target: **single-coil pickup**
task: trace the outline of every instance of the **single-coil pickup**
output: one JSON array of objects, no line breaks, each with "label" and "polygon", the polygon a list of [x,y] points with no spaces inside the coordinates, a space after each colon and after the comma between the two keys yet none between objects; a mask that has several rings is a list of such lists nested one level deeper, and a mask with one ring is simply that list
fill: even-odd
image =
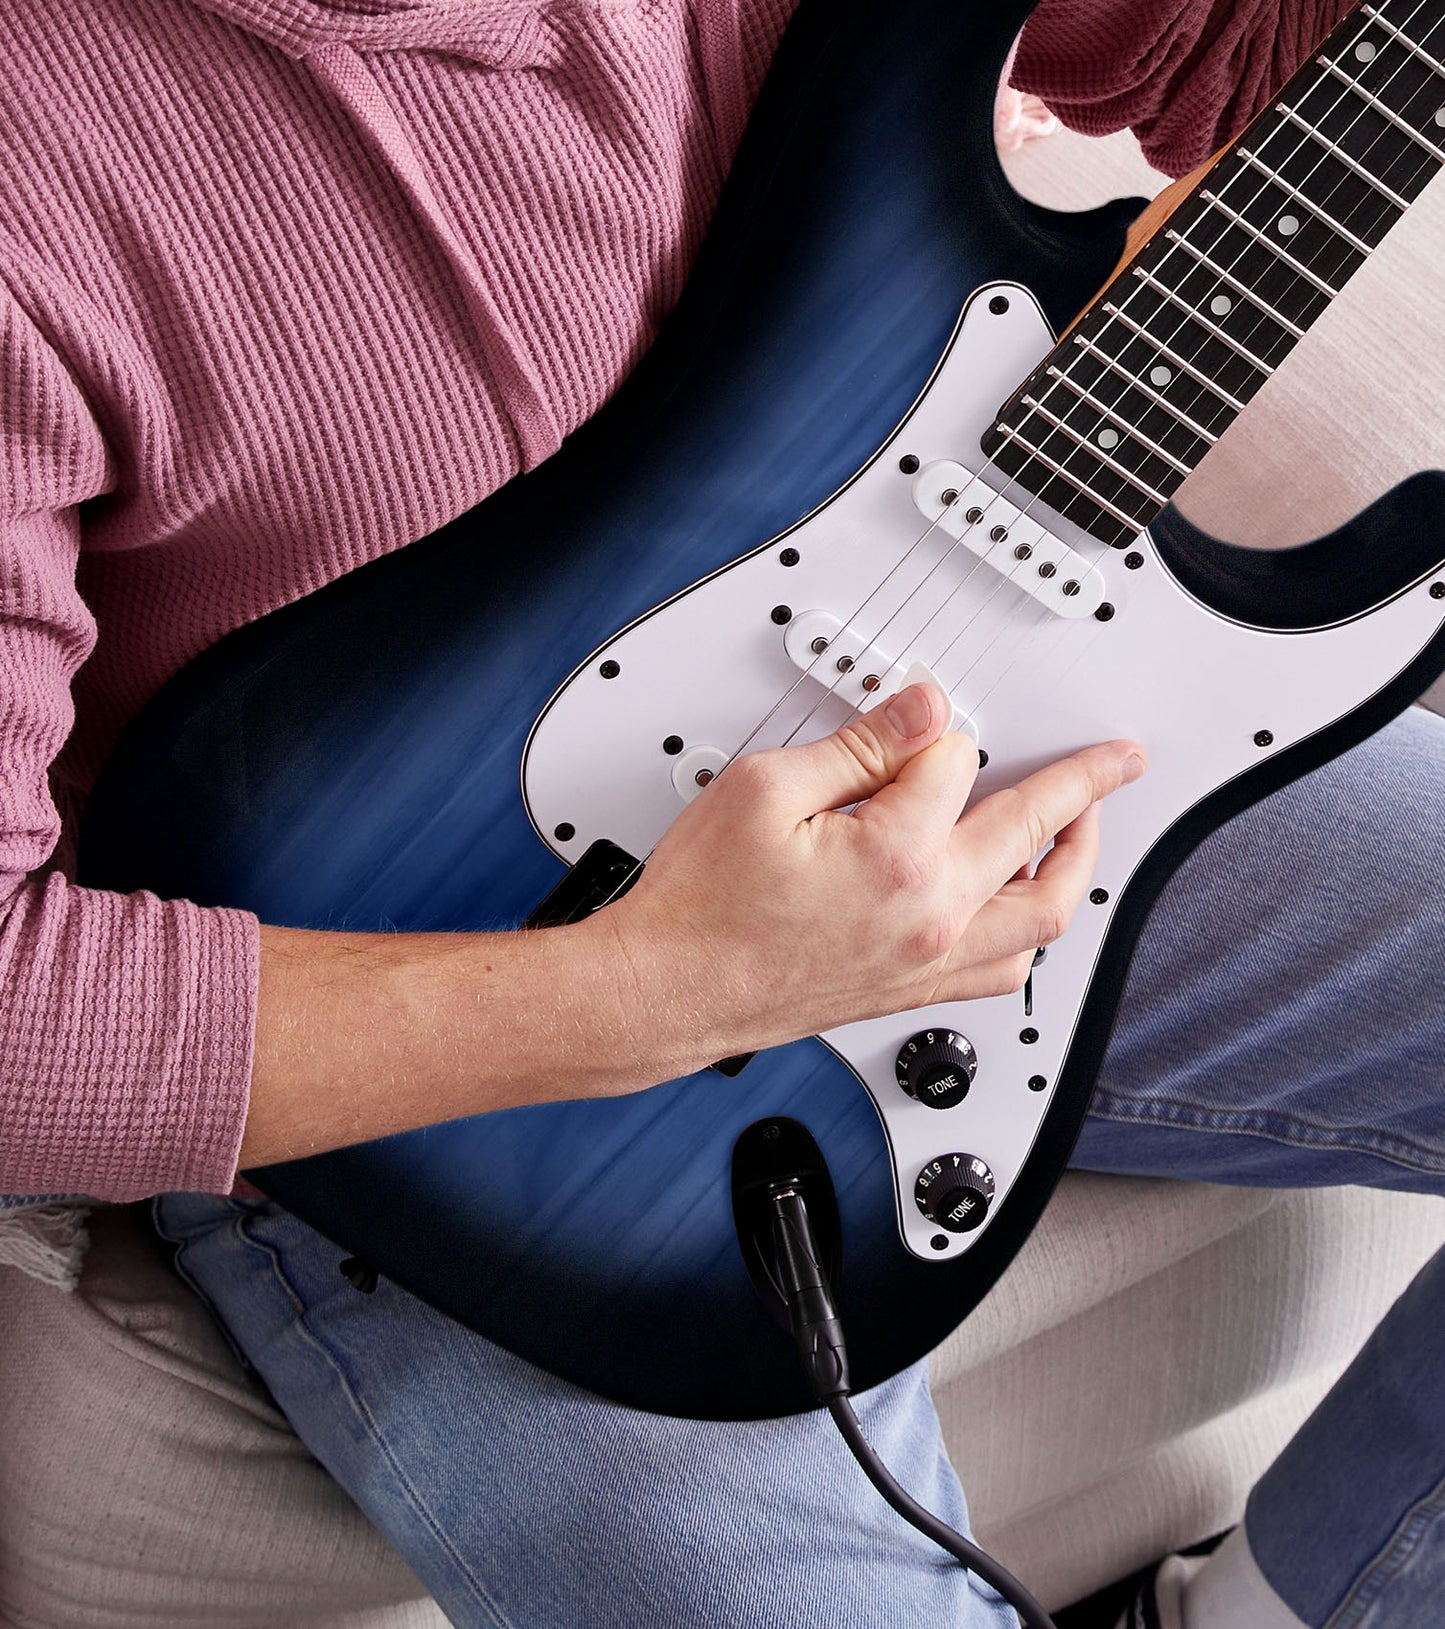
[{"label": "single-coil pickup", "polygon": [[921,467],[912,482],[913,501],[920,513],[940,530],[956,540],[1044,606],[1060,616],[1073,619],[1090,616],[1105,600],[1105,580],[1097,568],[958,462],[938,460]]},{"label": "single-coil pickup", "polygon": [[[897,658],[869,641],[833,613],[812,609],[795,616],[784,631],[785,651],[800,670],[841,700],[855,708],[870,706],[914,682],[930,682],[947,693],[947,687],[926,665],[906,655]],[[952,725],[977,738],[977,730],[972,718],[955,704]]]}]

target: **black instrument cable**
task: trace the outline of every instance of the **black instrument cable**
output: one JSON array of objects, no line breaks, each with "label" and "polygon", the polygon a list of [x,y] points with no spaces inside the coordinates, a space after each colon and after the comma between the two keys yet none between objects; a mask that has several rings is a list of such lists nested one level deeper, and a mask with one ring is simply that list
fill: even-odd
[{"label": "black instrument cable", "polygon": [[994,1589],[1017,1612],[1024,1629],[1057,1629],[1052,1620],[1032,1594],[1011,1574],[968,1539],[918,1503],[891,1475],[865,1436],[851,1404],[845,1341],[823,1262],[798,1184],[778,1183],[769,1194],[774,1263],[791,1330],[813,1395],[828,1409],[850,1451],[881,1496],[903,1518]]}]

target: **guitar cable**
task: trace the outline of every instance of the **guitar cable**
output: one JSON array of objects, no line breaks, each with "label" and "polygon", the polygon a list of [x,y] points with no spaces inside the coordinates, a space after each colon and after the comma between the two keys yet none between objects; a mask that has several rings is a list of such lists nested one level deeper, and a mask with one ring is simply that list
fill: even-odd
[{"label": "guitar cable", "polygon": [[845,1340],[823,1260],[810,1224],[805,1200],[794,1183],[780,1182],[769,1193],[774,1261],[789,1324],[810,1388],[818,1402],[827,1408],[844,1441],[873,1486],[896,1513],[993,1588],[1016,1611],[1024,1629],[1056,1629],[1052,1619],[1035,1598],[1014,1576],[963,1535],[917,1502],[892,1476],[866,1437],[852,1405]]}]

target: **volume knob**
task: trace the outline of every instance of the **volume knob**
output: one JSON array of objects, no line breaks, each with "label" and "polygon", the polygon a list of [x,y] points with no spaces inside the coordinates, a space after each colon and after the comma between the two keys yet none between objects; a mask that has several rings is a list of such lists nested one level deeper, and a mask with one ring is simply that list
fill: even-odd
[{"label": "volume knob", "polygon": [[933,1160],[920,1172],[915,1185],[915,1200],[924,1215],[941,1227],[956,1233],[971,1232],[984,1221],[994,1197],[995,1185],[992,1172],[982,1159],[963,1153],[950,1153]]},{"label": "volume knob", "polygon": [[911,1037],[899,1052],[896,1062],[896,1074],[900,1087],[919,1102],[933,1109],[947,1109],[962,1101],[968,1092],[979,1065],[975,1051],[966,1037],[947,1029],[923,1031]]}]

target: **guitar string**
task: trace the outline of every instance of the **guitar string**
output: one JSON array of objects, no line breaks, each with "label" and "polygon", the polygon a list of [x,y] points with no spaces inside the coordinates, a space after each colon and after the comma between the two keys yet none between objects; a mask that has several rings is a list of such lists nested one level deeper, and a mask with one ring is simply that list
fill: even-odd
[{"label": "guitar string", "polygon": [[[817,654],[814,661],[802,672],[785,693],[781,696],[729,757],[722,767],[724,769],[741,755],[782,708],[790,697],[795,694],[807,678],[816,676],[816,669],[831,652],[825,651]],[[858,609],[846,621],[843,626],[851,626],[907,561],[938,528],[948,512],[946,508],[923,532],[895,563],[880,581],[871,590]],[[963,538],[955,540],[953,544],[885,621],[878,631],[867,643],[868,647],[875,645],[903,610],[950,559],[963,544]],[[824,705],[834,697],[838,688],[847,681],[851,673],[851,668],[848,672],[840,672],[837,678],[825,686],[825,693],[786,737],[783,744],[791,742]],[[1016,476],[1008,476],[1003,483],[992,495],[985,506],[983,516],[975,524],[981,527],[994,506],[1007,499],[1007,494],[1021,484]],[[995,548],[990,548],[980,555],[944,602],[945,605],[958,593],[981,566],[987,563]],[[993,591],[965,626],[965,630],[997,595],[1006,583],[1014,580],[1018,566],[1006,575],[1001,573]],[[980,655],[948,690],[951,700],[956,691],[976,668],[978,660],[990,649],[1004,630],[1000,630],[1000,634],[995,637]],[[970,472],[972,479],[971,484],[977,482],[986,486],[985,476],[997,469],[997,462],[995,457],[987,460],[976,473]],[[1424,10],[1431,4],[1431,0],[1419,0],[1409,16],[1399,26],[1405,29]],[[1130,301],[1141,291],[1136,287],[1121,299],[1117,313],[1109,315],[1108,323],[1112,324],[1119,313],[1125,312]],[[1009,504],[1016,512],[1015,521],[1028,515],[1034,504],[1039,501],[1038,494],[1031,494],[1029,502],[1021,511],[1016,505]],[[1350,88],[1347,84],[1342,89],[1335,101],[1325,113],[1331,112],[1345,103],[1350,93]],[[1075,623],[1072,619],[1061,622],[1058,636],[1052,644],[1057,645],[1061,638],[1075,629]],[[1016,657],[1013,663],[1000,674],[984,697],[990,696],[1020,657]],[[1047,608],[1040,609],[1035,604],[1032,625],[1036,626],[1048,613]],[[943,607],[938,607],[919,631],[920,635],[935,622]],[[1264,181],[1248,202],[1253,203],[1267,191],[1270,182]],[[1385,88],[1410,60],[1410,54],[1406,48],[1406,61],[1400,65],[1381,88]],[[1364,117],[1368,104],[1364,104],[1355,119],[1347,129],[1346,134]],[[1179,252],[1179,245],[1171,245],[1160,261],[1161,268],[1170,255]],[[1289,158],[1304,149],[1309,139],[1307,134],[1296,145]],[[1169,337],[1173,340],[1181,332],[1188,318],[1181,319]],[[1114,552],[1104,545],[1095,557],[1096,562]],[[1227,224],[1210,247],[1216,247],[1226,237],[1228,229]],[[1228,270],[1235,269],[1250,245],[1246,244]],[[1116,405],[1130,386],[1126,385],[1111,400],[1110,405]],[[849,717],[856,717],[863,704],[857,703],[852,706]],[[1262,312],[1256,319],[1249,332],[1251,338],[1263,317]],[[944,655],[957,643],[961,633],[954,637],[944,649]],[[1198,387],[1190,399],[1191,403],[1198,399],[1204,387]],[[1236,182],[1242,177],[1242,173],[1229,178],[1226,187]],[[1362,33],[1375,22],[1372,17],[1364,26]],[[1375,144],[1373,140],[1363,156],[1367,157]],[[1032,418],[1037,411],[1030,408],[1028,416]],[[1073,456],[1072,452],[1063,461],[1066,465]],[[1324,161],[1323,155],[1314,168],[1317,169]],[[1066,368],[1062,371],[1067,375],[1071,369]],[[1391,41],[1404,46],[1402,42],[1395,41]],[[1323,45],[1330,43],[1327,38]],[[1225,189],[1221,188],[1221,198]],[[981,701],[974,706],[982,706]],[[1247,208],[1248,204],[1241,206]]]},{"label": "guitar string", "polygon": [[[971,703],[971,711],[981,711],[987,701],[1014,669],[1025,654],[1029,654],[1029,645],[1032,634],[1047,614],[1046,609],[1041,617],[1036,607],[1035,612],[1025,636],[1024,645],[998,674],[985,692]],[[1009,630],[1002,626],[955,683],[955,688],[960,687],[978,667],[991,649]],[[1249,313],[1250,325],[1238,342],[1242,345],[1254,338],[1263,324],[1272,319],[1265,311],[1253,310]],[[1035,652],[1044,662],[1052,657],[1063,639],[1076,625],[1067,621],[1059,629],[1055,638],[1049,642],[1041,653]],[[1388,38],[1386,44],[1397,43],[1404,54],[1404,59],[1395,68],[1379,88],[1381,92],[1389,88],[1396,78],[1411,62],[1412,56],[1407,47]],[[1318,206],[1322,210],[1335,199],[1350,172],[1346,171],[1331,187]],[[1310,269],[1317,269],[1322,263],[1322,256],[1332,244],[1327,240],[1320,248],[1301,261]],[[1371,109],[1362,99],[1362,106],[1340,136],[1341,142],[1354,130]],[[1323,152],[1307,173],[1302,177],[1296,190],[1301,192],[1327,160]],[[1410,177],[1411,184],[1417,181],[1422,173],[1433,164],[1438,165],[1439,161],[1427,154],[1416,166]],[[1385,120],[1385,128],[1376,134],[1360,156],[1362,160],[1369,157],[1377,145],[1388,133],[1391,125]],[[969,624],[965,624],[964,629],[949,642],[934,660],[934,667],[941,666],[945,658],[966,631]],[[1364,20],[1355,37],[1348,44],[1358,45],[1376,24],[1376,18],[1370,17]],[[1333,104],[1321,114],[1321,120],[1347,102],[1350,92],[1350,86],[1346,85]],[[1104,405],[1108,407],[1118,407],[1131,386],[1125,381]],[[1306,147],[1309,137],[1297,142],[1293,150],[1282,158],[1277,174],[1282,174],[1284,165]],[[1179,321],[1170,337],[1171,347],[1182,353],[1183,347],[1175,343],[1182,332],[1188,320],[1187,316]],[[1197,360],[1210,336],[1206,336],[1196,343],[1195,351],[1183,359],[1193,362]],[[1404,24],[1409,25],[1422,10],[1427,8],[1430,0],[1421,0]],[[1196,387],[1188,405],[1194,406],[1207,391],[1203,385]],[[1257,190],[1249,202],[1253,203],[1265,194],[1271,183],[1268,178]],[[1235,271],[1251,245],[1247,244],[1232,264],[1224,269],[1230,272]],[[1070,393],[1072,400],[1070,409],[1066,409],[1060,416],[1066,423],[1071,410],[1083,404]],[[1225,195],[1230,184],[1239,178],[1233,175],[1219,190],[1220,201],[1227,201]],[[1224,239],[1230,227],[1226,224],[1210,248],[1216,248]],[[1070,668],[1076,666],[1088,646],[1080,644]],[[1418,97],[1430,86],[1431,80],[1427,78],[1414,94]],[[1326,60],[1339,68],[1339,57],[1331,57]],[[1441,80],[1441,90],[1445,93],[1445,80]],[[1431,31],[1440,25],[1438,21],[1431,25]],[[1320,51],[1329,43],[1328,38],[1321,46]],[[1160,267],[1164,265],[1164,257],[1160,257]],[[1078,447],[1077,451],[1086,451],[1085,447]],[[1315,58],[1319,61],[1319,52]],[[1240,209],[1248,208],[1247,204]]]},{"label": "guitar string", "polygon": [[[976,714],[1028,651],[1033,633],[1050,614],[1047,607],[1040,608],[1035,604],[1019,651],[1003,668],[986,691],[968,704],[968,711]],[[1017,625],[1010,627],[1010,619],[1006,619],[949,688],[950,696],[962,706],[957,694],[994,648],[1007,634],[1018,632]],[[928,665],[937,673],[947,656],[1001,590],[1005,581],[1014,580],[1014,572],[996,584],[994,592],[975,611]],[[1251,324],[1238,342],[1242,345],[1254,338],[1264,323],[1273,319],[1264,311],[1252,309],[1248,314]],[[1177,321],[1166,342],[1178,353],[1184,352],[1185,346],[1178,344],[1179,336],[1184,332],[1192,314],[1187,313]],[[1076,629],[1076,621],[1070,620],[1062,623],[1056,638],[1047,645],[1042,655],[1051,658],[1056,647],[1068,634]],[[1321,265],[1323,256],[1334,245],[1327,238],[1320,247],[1301,261],[1311,271]],[[1346,84],[1330,106],[1322,111],[1317,122],[1321,124],[1328,115],[1347,103],[1351,92],[1351,86]],[[1268,178],[1259,184],[1249,200],[1239,202],[1241,214],[1269,192],[1272,182]],[[1340,136],[1343,141],[1372,110],[1362,99],[1362,105]],[[1411,61],[1411,54],[1402,46],[1405,56],[1379,88],[1386,90]],[[1295,143],[1294,148],[1280,160],[1278,173],[1282,174],[1284,166],[1300,152],[1307,149],[1308,136]],[[1242,170],[1231,177],[1217,190],[1220,201],[1231,202],[1227,195],[1230,187],[1236,183],[1248,172]],[[1365,18],[1354,37],[1345,44],[1358,44],[1375,24],[1375,18]],[[1301,191],[1327,160],[1323,152],[1299,183]],[[1104,405],[1117,407],[1132,385],[1125,381]],[[1361,157],[1367,158],[1380,140],[1384,139],[1390,128],[1387,121],[1385,127],[1373,137]],[[1331,187],[1319,207],[1323,208],[1334,200],[1345,180],[1342,176]],[[1183,358],[1187,361],[1196,361],[1211,336],[1206,336],[1195,343],[1194,350]],[[1254,244],[1247,241],[1232,263],[1224,268],[1228,272],[1233,272]],[[961,582],[942,603],[925,628],[937,618],[962,587]],[[1435,161],[1428,155],[1416,165],[1411,181],[1417,180],[1421,172]],[[1225,239],[1232,223],[1225,222],[1210,248],[1215,250]],[[1201,385],[1196,387],[1187,404],[1192,407],[1207,393],[1207,387]],[[1070,413],[1084,405],[1078,398],[1073,398],[1072,405],[1059,416],[1067,423]],[[1428,6],[1429,0],[1421,0],[1405,23],[1410,23]],[[1079,446],[1062,460],[1065,469],[1075,453],[1087,451],[1087,446]],[[1426,80],[1415,94],[1422,94],[1431,81]],[[1159,260],[1159,267],[1163,267],[1168,257],[1168,251]],[[1128,304],[1124,300],[1119,308],[1122,312]],[[1337,63],[1338,57],[1330,57],[1327,61]],[[1275,134],[1281,127],[1276,125],[1270,134]],[[1085,646],[1079,647],[1079,660]]]},{"label": "guitar string", "polygon": [[[960,630],[949,642],[942,654],[946,655],[999,594],[1007,582],[1015,581],[1024,562],[1020,562],[1005,574],[1001,573],[993,591],[977,609]],[[882,628],[867,642],[869,646],[876,645],[877,641],[897,617],[947,562],[962,542],[960,538],[952,548],[937,562],[933,568],[894,611]],[[985,563],[994,551],[990,549],[975,563],[918,631],[915,640],[928,630],[937,619],[947,605],[963,588],[976,572],[979,565]],[[794,739],[811,720],[822,706],[835,695],[837,690],[849,677],[849,672],[840,672],[839,677],[825,687],[825,693],[788,735],[784,744]],[[1018,629],[1010,629],[1006,622],[975,660],[949,689],[951,698],[954,692],[963,685],[982,659],[1004,634]],[[1017,477],[1010,477],[993,495],[985,509],[982,517],[976,524],[981,527],[984,519],[989,518],[989,512],[1000,502],[1006,500],[1006,496],[1019,482]],[[764,723],[774,717],[784,701],[798,689],[802,677],[815,676],[814,670],[828,652],[820,652],[816,662],[795,682],[785,697],[770,711]],[[1101,327],[1101,332],[1114,323],[1117,314],[1126,312],[1129,303],[1134,297],[1142,292],[1142,284],[1131,289],[1120,301],[1117,313],[1109,316]],[[1347,84],[1336,96],[1335,101],[1320,114],[1318,122],[1322,122],[1325,117],[1347,103],[1350,93],[1350,88]],[[1266,194],[1272,182],[1267,179],[1259,184],[1249,200],[1240,202],[1241,211],[1246,210]],[[1306,150],[1309,139],[1307,135],[1296,142],[1294,149],[1281,162],[1286,163],[1301,151]],[[1029,626],[1030,632],[1044,616],[1049,614],[1046,607],[1040,614],[1036,601],[1034,606],[1030,608],[1033,612]],[[1242,170],[1232,177],[1220,189],[1220,197],[1223,202],[1226,189],[1236,184],[1248,173]],[[1406,26],[1416,18],[1420,12],[1428,7],[1430,0],[1420,0],[1405,22]],[[1346,136],[1368,112],[1368,105],[1364,103],[1344,133]],[[1168,336],[1169,341],[1175,340],[1183,330],[1189,319],[1187,315],[1177,321],[1175,329]],[[1209,247],[1217,248],[1227,235],[1232,223],[1226,221],[1221,227],[1219,235]],[[1225,270],[1234,271],[1242,259],[1252,245],[1247,242],[1232,262]],[[1264,313],[1255,313],[1247,337],[1252,338],[1261,322],[1265,320]],[[1158,262],[1161,269],[1172,254],[1182,252],[1177,245],[1171,245]],[[996,466],[996,458],[987,461],[974,479],[980,481],[987,472]],[[1034,494],[1027,505],[1019,512],[1015,519],[1028,515],[1035,502],[1039,501],[1038,494]],[[1087,451],[1083,446],[1070,451],[1061,461],[1066,469],[1078,452]],[[1388,86],[1409,61],[1409,55],[1407,51],[1406,61],[1396,68],[1382,88]],[[760,724],[737,751],[741,752],[756,737],[763,725]],[[1310,179],[1325,161],[1323,153],[1305,179]],[[1201,386],[1196,388],[1190,399],[1191,405],[1199,399],[1205,388]],[[1125,385],[1111,400],[1109,405],[1116,405],[1129,386]],[[1358,32],[1362,35],[1373,25],[1374,19],[1368,19]],[[1375,144],[1386,132],[1382,131],[1379,136],[1373,139],[1364,156],[1368,156]],[[1096,565],[1098,560],[1106,556],[1107,550],[1096,554],[1091,564]],[[850,712],[850,717],[856,716],[862,703],[855,703]],[[928,536],[944,518],[941,514],[939,518],[924,536]],[[885,581],[890,579],[904,562],[900,561],[888,575]],[[1029,409],[1025,423],[1036,414],[1037,409]],[[859,613],[855,613],[843,626],[851,626]],[[1326,200],[1332,199],[1340,183],[1336,183],[1336,187],[1332,189]],[[863,609],[876,595],[876,588],[866,600]],[[1068,411],[1072,412],[1083,404],[1076,401]],[[1073,363],[1062,371],[1067,376],[1071,370]],[[1073,619],[1065,624],[1066,628],[1072,628],[1074,624]],[[935,667],[942,656],[927,665]],[[915,549],[910,549],[904,559],[911,557]],[[1319,259],[1318,251],[1312,257],[1316,264]],[[989,693],[998,686],[996,680]],[[981,701],[974,704],[975,709],[981,705]],[[1328,44],[1328,38],[1322,45]],[[1187,360],[1194,360],[1192,355]],[[734,758],[739,754],[734,753]]]}]

